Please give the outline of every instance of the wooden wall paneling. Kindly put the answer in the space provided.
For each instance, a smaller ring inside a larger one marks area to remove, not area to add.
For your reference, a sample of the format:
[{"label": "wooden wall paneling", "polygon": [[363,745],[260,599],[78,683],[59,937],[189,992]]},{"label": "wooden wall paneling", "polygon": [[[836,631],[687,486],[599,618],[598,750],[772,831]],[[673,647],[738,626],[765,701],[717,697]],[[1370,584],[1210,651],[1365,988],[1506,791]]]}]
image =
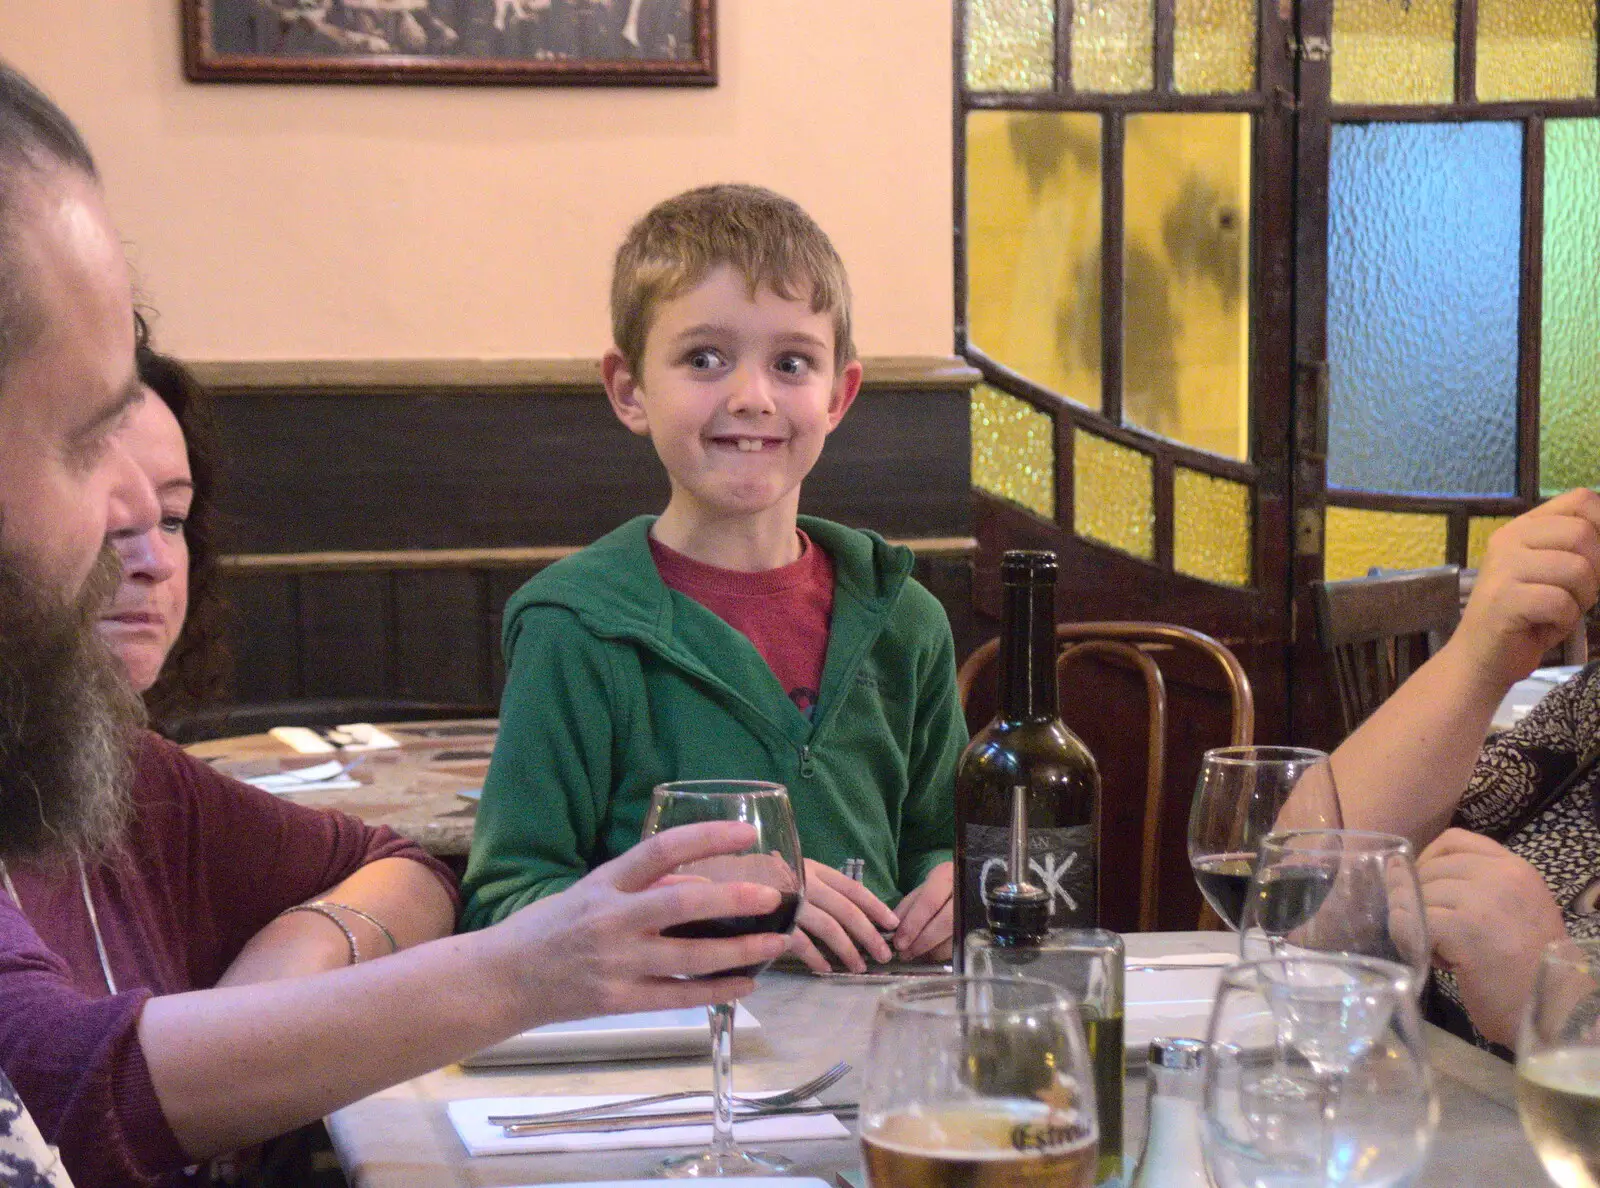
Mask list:
[{"label": "wooden wall paneling", "polygon": [[400,571],[393,573],[394,617],[394,694],[401,697],[482,705],[492,703],[494,690],[487,649],[488,619],[485,613],[487,573],[464,569]]},{"label": "wooden wall paneling", "polygon": [[300,630],[304,697],[380,697],[394,694],[394,625],[391,574],[380,572],[313,573],[300,576]]},{"label": "wooden wall paneling", "polygon": [[303,689],[297,577],[280,574],[225,574],[222,593],[229,606],[227,646],[233,658],[234,675],[231,700],[238,702],[265,702],[299,698]]},{"label": "wooden wall paneling", "polygon": [[490,702],[498,706],[505,682],[506,672],[502,643],[503,613],[506,604],[515,593],[543,567],[530,567],[516,569],[500,569],[488,571],[488,608],[487,629],[490,657]]}]

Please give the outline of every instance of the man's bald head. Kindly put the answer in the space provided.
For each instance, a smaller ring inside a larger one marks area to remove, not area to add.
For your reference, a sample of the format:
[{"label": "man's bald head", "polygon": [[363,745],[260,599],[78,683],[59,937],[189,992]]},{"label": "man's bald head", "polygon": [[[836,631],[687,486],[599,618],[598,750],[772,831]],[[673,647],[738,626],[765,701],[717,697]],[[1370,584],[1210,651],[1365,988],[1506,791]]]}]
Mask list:
[{"label": "man's bald head", "polygon": [[0,61],[0,379],[39,331],[39,321],[26,280],[26,273],[16,241],[18,212],[32,196],[30,191],[44,177],[59,171],[71,171],[97,181],[97,169],[86,143],[65,113],[29,80],[11,67]]}]

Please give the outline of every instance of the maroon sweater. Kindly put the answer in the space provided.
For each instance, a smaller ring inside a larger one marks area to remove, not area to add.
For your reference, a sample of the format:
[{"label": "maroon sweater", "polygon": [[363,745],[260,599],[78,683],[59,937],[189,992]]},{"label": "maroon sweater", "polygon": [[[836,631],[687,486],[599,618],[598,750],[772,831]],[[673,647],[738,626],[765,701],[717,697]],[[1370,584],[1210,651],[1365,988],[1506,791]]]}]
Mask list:
[{"label": "maroon sweater", "polygon": [[108,995],[74,864],[58,870],[11,867],[22,910],[0,893],[0,1064],[79,1187],[161,1184],[188,1162],[160,1110],[137,1034],[138,1015],[149,996],[212,987],[249,939],[285,907],[309,899],[376,859],[401,856],[429,865],[454,897],[456,884],[446,868],[388,829],[369,828],[353,817],[292,804],[228,778],[151,734],[140,745],[134,794],[136,808],[127,843],[116,856],[88,871],[90,889],[119,993]]}]

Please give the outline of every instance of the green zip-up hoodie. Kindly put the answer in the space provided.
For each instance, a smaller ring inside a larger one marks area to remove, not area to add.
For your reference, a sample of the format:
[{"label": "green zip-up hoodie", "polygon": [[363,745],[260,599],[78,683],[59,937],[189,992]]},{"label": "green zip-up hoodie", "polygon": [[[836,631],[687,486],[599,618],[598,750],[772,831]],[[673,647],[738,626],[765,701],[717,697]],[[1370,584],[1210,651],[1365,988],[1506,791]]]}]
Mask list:
[{"label": "green zip-up hoodie", "polygon": [[638,843],[653,786],[675,779],[732,778],[774,780],[789,789],[804,854],[836,869],[848,857],[864,858],[868,888],[892,906],[952,854],[954,771],[968,736],[956,694],[953,642],[943,607],[911,577],[912,555],[875,535],[801,516],[800,527],[829,554],[835,569],[834,605],[821,688],[811,720],[802,715],[751,642],[718,616],[661,582],[647,544],[654,517],[638,517],[532,579],[507,603],[503,633],[508,673],[496,747],[480,804],[465,885],[464,927],[480,928],[573,883],[594,866]]}]

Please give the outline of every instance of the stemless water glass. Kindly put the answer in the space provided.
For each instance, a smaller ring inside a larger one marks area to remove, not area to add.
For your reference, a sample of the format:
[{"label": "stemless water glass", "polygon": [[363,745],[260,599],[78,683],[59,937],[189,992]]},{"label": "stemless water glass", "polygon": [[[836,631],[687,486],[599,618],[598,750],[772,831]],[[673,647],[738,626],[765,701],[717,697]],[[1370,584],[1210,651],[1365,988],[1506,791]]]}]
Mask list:
[{"label": "stemless water glass", "polygon": [[1012,1188],[1048,1184],[1069,1188],[1089,1188],[1095,1183],[1098,1130],[1092,1077],[1082,1028],[1075,1007],[1049,983],[1026,978],[924,978],[884,993],[875,1017],[861,1101],[860,1130],[869,1188],[925,1188],[929,1185],[978,1185],[984,1188]]},{"label": "stemless water glass", "polygon": [[1523,1021],[1517,1057],[1517,1101],[1524,1130],[1551,1179],[1562,1188],[1600,1188],[1600,940],[1554,942],[1544,952]]},{"label": "stemless water glass", "polygon": [[1203,758],[1189,821],[1189,857],[1198,885],[1212,907],[1228,926],[1236,931],[1261,840],[1273,831],[1291,828],[1341,828],[1343,823],[1332,768],[1326,753],[1302,747],[1242,746],[1209,750]]},{"label": "stemless water glass", "polygon": [[1211,1055],[1206,1067],[1202,1135],[1208,1168],[1218,1188],[1366,1188],[1404,1188],[1419,1174],[1438,1122],[1438,1109],[1409,971],[1392,963],[1371,960],[1307,957],[1240,964],[1223,973],[1208,1030]]},{"label": "stemless water glass", "polygon": [[1410,842],[1396,835],[1346,830],[1296,830],[1268,835],[1262,842],[1256,870],[1246,894],[1240,929],[1240,951],[1245,960],[1310,952],[1376,958],[1409,968],[1419,995],[1428,973],[1430,956],[1420,885]]},{"label": "stemless water glass", "polygon": [[[722,855],[687,863],[676,873],[720,883],[740,882],[762,884],[779,889],[782,898],[776,911],[760,915],[692,921],[664,929],[663,936],[695,938],[725,938],[761,932],[791,933],[804,896],[803,865],[792,809],[783,786],[755,781],[697,780],[662,784],[655,788],[643,831],[645,838],[676,826],[709,821],[738,821],[753,825],[758,835],[750,848],[738,854]],[[741,1150],[732,1139],[732,1065],[733,1003],[710,1005],[714,1114],[712,1147],[707,1151],[672,1157],[663,1163],[664,1174],[675,1177],[762,1175],[790,1170],[791,1161],[777,1154]],[[724,971],[722,975],[756,976],[765,965]]]}]

